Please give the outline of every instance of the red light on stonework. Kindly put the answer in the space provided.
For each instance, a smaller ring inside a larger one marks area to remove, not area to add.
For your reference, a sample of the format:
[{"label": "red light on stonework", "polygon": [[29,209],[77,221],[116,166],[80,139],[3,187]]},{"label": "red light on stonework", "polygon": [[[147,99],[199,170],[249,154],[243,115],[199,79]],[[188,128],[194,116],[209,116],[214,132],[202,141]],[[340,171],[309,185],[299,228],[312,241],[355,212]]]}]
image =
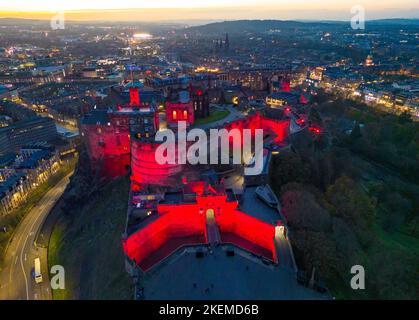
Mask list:
[{"label": "red light on stonework", "polygon": [[[119,126],[120,133],[116,134],[116,128],[112,127],[112,123],[118,123],[123,116],[119,116],[110,120],[110,128],[106,123],[98,128],[95,126],[84,127],[87,145],[92,155],[96,155],[91,158],[93,166],[100,168],[100,175],[111,178],[126,175],[129,167],[131,167],[131,180],[139,185],[146,182],[150,184],[150,177],[156,178],[154,182],[159,182],[172,175],[181,171],[181,167],[177,165],[161,165],[155,162],[155,156],[154,151],[144,151],[144,147],[149,147],[149,142],[144,140],[131,144],[131,137],[128,127]],[[256,129],[262,129],[268,131],[274,143],[280,143],[287,137],[290,120],[275,120],[264,117],[257,113],[245,119],[237,120],[225,126],[226,130],[237,129],[243,134],[243,129],[250,129],[253,137]],[[167,118],[172,121],[172,112],[175,111],[177,120],[183,117],[183,111],[186,111],[186,117],[192,119],[189,123],[193,123],[193,111],[189,106],[187,110],[180,108],[176,111],[171,108],[167,111]],[[144,132],[138,132],[138,136],[135,132],[134,137],[140,139],[148,135]],[[158,127],[158,115],[156,112],[155,117],[156,127]],[[103,157],[104,161],[103,166],[98,160],[99,157]],[[230,143],[233,143],[234,137],[230,134]],[[119,111],[123,108],[120,104],[118,106]],[[107,128],[110,132],[105,132],[103,128]],[[239,142],[243,145],[243,139]],[[130,149],[134,144],[134,150]]]},{"label": "red light on stonework", "polygon": [[146,70],[146,74],[149,75],[153,72],[150,70]]},{"label": "red light on stonework", "polygon": [[203,92],[202,90],[197,90],[197,95],[200,96],[204,93]]},{"label": "red light on stonework", "polygon": [[287,107],[283,110],[287,113],[291,112],[291,108]]},{"label": "red light on stonework", "polygon": [[129,90],[130,98],[130,106],[132,107],[134,106],[139,107],[140,105],[140,99],[139,92],[139,88],[133,87],[132,86]]},{"label": "red light on stonework", "polygon": [[299,125],[301,125],[305,123],[305,120],[302,118],[300,118],[296,120],[296,123]]},{"label": "red light on stonework", "polygon": [[281,84],[282,90],[284,92],[288,92],[292,91],[290,89],[290,82],[287,80],[283,80]]},{"label": "red light on stonework", "polygon": [[[131,260],[135,261],[142,270],[146,271],[184,245],[195,244],[207,244],[209,240],[206,230],[206,221],[208,212],[217,213],[216,223],[219,229],[222,242],[231,244],[275,262],[278,261],[276,254],[274,239],[275,235],[275,226],[257,219],[237,210],[238,202],[228,202],[226,195],[217,195],[214,189],[213,195],[197,195],[196,203],[172,204],[159,204],[157,208],[158,218],[133,234],[123,241],[124,252]],[[205,185],[205,183],[199,182],[194,187]]]},{"label": "red light on stonework", "polygon": [[314,133],[318,135],[321,134],[321,130],[320,128],[311,126],[310,128],[309,126],[309,130]]},{"label": "red light on stonework", "polygon": [[134,191],[139,191],[141,190],[141,186],[137,184],[132,184],[131,186],[131,190]]}]

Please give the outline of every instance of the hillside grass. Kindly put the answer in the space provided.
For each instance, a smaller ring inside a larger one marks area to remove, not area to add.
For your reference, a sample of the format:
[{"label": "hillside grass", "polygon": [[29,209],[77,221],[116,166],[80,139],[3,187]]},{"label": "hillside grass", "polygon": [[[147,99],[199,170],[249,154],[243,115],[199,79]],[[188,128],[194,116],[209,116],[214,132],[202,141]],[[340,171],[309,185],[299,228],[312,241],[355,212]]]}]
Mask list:
[{"label": "hillside grass", "polygon": [[122,236],[124,229],[127,210],[127,197],[129,189],[129,178],[121,178],[110,183],[102,189],[98,197],[79,211],[75,211],[69,216],[62,216],[55,226],[50,239],[48,255],[48,261],[49,267],[56,264],[62,265],[66,272],[66,290],[53,290],[53,299],[59,300],[74,299],[97,299],[101,300],[112,299],[132,299],[134,292],[132,282],[125,269],[122,242]]},{"label": "hillside grass", "polygon": [[211,112],[211,113],[209,117],[196,119],[195,123],[193,124],[197,125],[209,124],[207,123],[209,123],[218,121],[226,117],[230,114],[230,111],[226,110],[218,110]]}]

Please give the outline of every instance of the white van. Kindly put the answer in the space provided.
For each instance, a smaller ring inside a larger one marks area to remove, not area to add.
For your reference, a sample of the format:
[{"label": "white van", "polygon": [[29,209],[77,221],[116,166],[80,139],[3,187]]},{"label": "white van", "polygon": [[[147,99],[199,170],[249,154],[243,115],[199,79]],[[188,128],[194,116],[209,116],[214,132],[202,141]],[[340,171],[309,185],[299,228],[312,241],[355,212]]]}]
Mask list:
[{"label": "white van", "polygon": [[35,258],[34,263],[34,274],[35,282],[38,283],[42,283],[43,279],[42,277],[41,270],[40,260],[39,258]]}]

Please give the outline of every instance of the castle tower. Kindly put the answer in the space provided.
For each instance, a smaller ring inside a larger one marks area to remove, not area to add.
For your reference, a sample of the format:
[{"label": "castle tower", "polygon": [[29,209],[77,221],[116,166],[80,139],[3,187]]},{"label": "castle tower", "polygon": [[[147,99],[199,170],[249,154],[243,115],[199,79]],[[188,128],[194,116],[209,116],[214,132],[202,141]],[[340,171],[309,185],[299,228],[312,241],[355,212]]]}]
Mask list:
[{"label": "castle tower", "polygon": [[131,87],[129,90],[130,98],[130,106],[133,107],[139,107],[140,105],[140,99],[139,92],[139,88],[135,87]]}]

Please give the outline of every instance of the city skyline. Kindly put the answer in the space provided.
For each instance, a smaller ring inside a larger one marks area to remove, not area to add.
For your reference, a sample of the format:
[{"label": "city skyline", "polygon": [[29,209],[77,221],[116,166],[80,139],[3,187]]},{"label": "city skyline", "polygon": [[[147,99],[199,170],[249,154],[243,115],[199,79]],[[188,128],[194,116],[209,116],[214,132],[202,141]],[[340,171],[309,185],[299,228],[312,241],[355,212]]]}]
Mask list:
[{"label": "city skyline", "polygon": [[232,20],[247,19],[322,20],[351,20],[351,8],[356,5],[361,5],[366,9],[366,20],[393,18],[419,18],[419,5],[416,1],[410,0],[399,1],[389,0],[380,1],[372,0],[357,1],[347,0],[336,2],[330,0],[314,1],[309,2],[298,0],[292,2],[281,0],[264,0],[260,1],[250,0],[203,1],[199,2],[189,0],[185,1],[176,0],[172,1],[162,0],[151,2],[128,0],[123,3],[116,3],[108,0],[100,1],[96,0],[84,1],[57,1],[45,0],[37,1],[36,6],[25,0],[18,0],[10,4],[0,4],[0,18],[50,19],[54,11],[65,11],[68,20],[87,20],[129,21],[136,20],[151,21],[174,20]]}]

